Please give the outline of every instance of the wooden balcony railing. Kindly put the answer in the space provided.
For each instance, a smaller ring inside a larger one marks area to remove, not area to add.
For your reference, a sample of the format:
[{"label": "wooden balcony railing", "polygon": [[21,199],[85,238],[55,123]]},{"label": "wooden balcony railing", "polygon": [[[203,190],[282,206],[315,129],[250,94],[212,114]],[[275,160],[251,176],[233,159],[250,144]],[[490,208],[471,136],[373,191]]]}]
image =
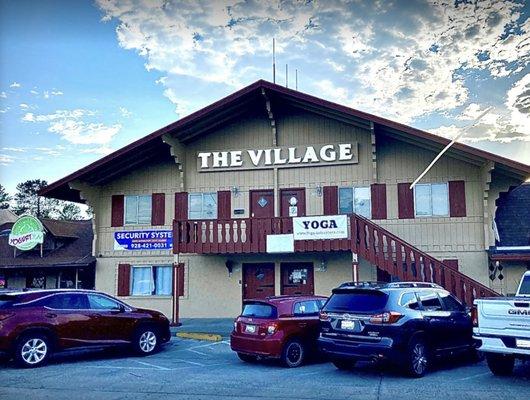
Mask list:
[{"label": "wooden balcony railing", "polygon": [[[346,239],[294,241],[294,252],[349,251],[357,254],[401,281],[420,281],[436,283],[444,287],[470,306],[475,298],[499,295],[492,290],[415,247],[370,220],[355,214],[350,217],[350,237]],[[287,234],[293,232],[292,218],[288,217],[262,218],[219,220],[175,220],[173,226],[173,253],[220,254],[265,253],[267,234]]]}]

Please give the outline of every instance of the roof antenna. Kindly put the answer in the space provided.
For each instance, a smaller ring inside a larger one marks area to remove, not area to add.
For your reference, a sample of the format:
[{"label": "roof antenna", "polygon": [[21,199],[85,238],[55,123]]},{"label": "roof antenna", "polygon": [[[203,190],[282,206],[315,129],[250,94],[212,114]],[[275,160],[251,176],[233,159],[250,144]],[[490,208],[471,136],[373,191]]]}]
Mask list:
[{"label": "roof antenna", "polygon": [[286,64],[285,69],[285,85],[287,89],[288,87],[288,64]]},{"label": "roof antenna", "polygon": [[298,71],[299,70],[295,69],[295,90],[298,90]]},{"label": "roof antenna", "polygon": [[275,79],[276,71],[275,54],[275,38],[273,38],[272,52],[273,70],[273,83],[276,83],[276,77]]},{"label": "roof antenna", "polygon": [[434,165],[441,157],[459,138],[463,136],[466,131],[476,126],[481,119],[494,108],[492,107],[488,107],[476,118],[472,124],[466,127],[449,143],[445,147],[434,159],[427,167],[410,186],[409,189],[413,189],[414,187],[421,179]]}]

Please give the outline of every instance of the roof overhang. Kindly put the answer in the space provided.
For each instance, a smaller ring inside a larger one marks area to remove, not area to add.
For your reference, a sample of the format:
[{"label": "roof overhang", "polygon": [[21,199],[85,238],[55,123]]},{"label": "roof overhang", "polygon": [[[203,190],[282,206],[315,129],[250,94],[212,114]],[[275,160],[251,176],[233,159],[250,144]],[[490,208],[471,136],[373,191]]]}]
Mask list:
[{"label": "roof overhang", "polygon": [[[357,110],[262,80],[260,80],[206,107],[152,133],[49,185],[40,192],[42,196],[77,202],[84,202],[78,190],[71,188],[70,183],[79,180],[95,186],[102,185],[125,173],[162,157],[171,157],[169,147],[161,138],[166,134],[171,134],[183,144],[187,144],[248,113],[259,112],[265,114],[265,94],[274,105],[279,103],[319,114],[367,129],[373,126],[376,132],[430,148],[434,151],[439,151],[449,143],[448,139],[393,121]],[[455,143],[447,154],[477,165],[482,165],[487,161],[493,162],[499,171],[524,181],[530,177],[530,166],[460,143]]]}]

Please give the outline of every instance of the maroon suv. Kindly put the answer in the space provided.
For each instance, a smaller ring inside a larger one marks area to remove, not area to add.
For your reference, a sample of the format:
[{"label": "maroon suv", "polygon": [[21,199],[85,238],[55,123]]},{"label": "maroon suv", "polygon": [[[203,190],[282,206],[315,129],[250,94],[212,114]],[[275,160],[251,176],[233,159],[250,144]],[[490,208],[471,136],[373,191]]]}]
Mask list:
[{"label": "maroon suv", "polygon": [[52,352],[79,347],[129,345],[140,355],[149,355],[170,339],[169,321],[161,312],[134,308],[110,296],[99,292],[84,290],[41,290],[39,291],[0,293],[0,351],[15,359],[18,365],[25,367],[35,367],[44,364]]},{"label": "maroon suv", "polygon": [[252,362],[262,358],[273,358],[280,359],[285,367],[297,367],[301,365],[309,354],[316,351],[316,342],[319,332],[319,312],[327,298],[318,296],[275,296],[260,300],[252,300],[244,301],[242,314],[234,322],[234,329],[231,335],[231,349],[236,352],[240,359],[246,362]]}]

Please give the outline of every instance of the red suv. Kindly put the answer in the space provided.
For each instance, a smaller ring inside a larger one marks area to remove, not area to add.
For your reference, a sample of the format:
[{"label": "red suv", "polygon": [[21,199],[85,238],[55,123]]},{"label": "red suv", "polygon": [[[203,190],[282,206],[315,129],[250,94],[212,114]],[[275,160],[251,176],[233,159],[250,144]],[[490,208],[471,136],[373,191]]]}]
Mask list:
[{"label": "red suv", "polygon": [[127,345],[132,346],[139,355],[149,355],[159,348],[161,344],[170,341],[169,321],[161,312],[133,308],[110,296],[99,292],[84,290],[42,290],[40,291],[16,292],[0,294],[0,351],[15,359],[18,365],[25,367],[36,367],[44,364],[52,352],[67,349],[92,346]]},{"label": "red suv", "polygon": [[299,367],[308,356],[317,349],[316,342],[319,332],[319,312],[327,298],[318,296],[274,296],[261,300],[252,300],[244,301],[242,314],[234,322],[234,329],[231,335],[231,347],[238,355],[240,359],[246,362],[252,362],[264,358],[273,358],[280,359],[285,367]]}]

